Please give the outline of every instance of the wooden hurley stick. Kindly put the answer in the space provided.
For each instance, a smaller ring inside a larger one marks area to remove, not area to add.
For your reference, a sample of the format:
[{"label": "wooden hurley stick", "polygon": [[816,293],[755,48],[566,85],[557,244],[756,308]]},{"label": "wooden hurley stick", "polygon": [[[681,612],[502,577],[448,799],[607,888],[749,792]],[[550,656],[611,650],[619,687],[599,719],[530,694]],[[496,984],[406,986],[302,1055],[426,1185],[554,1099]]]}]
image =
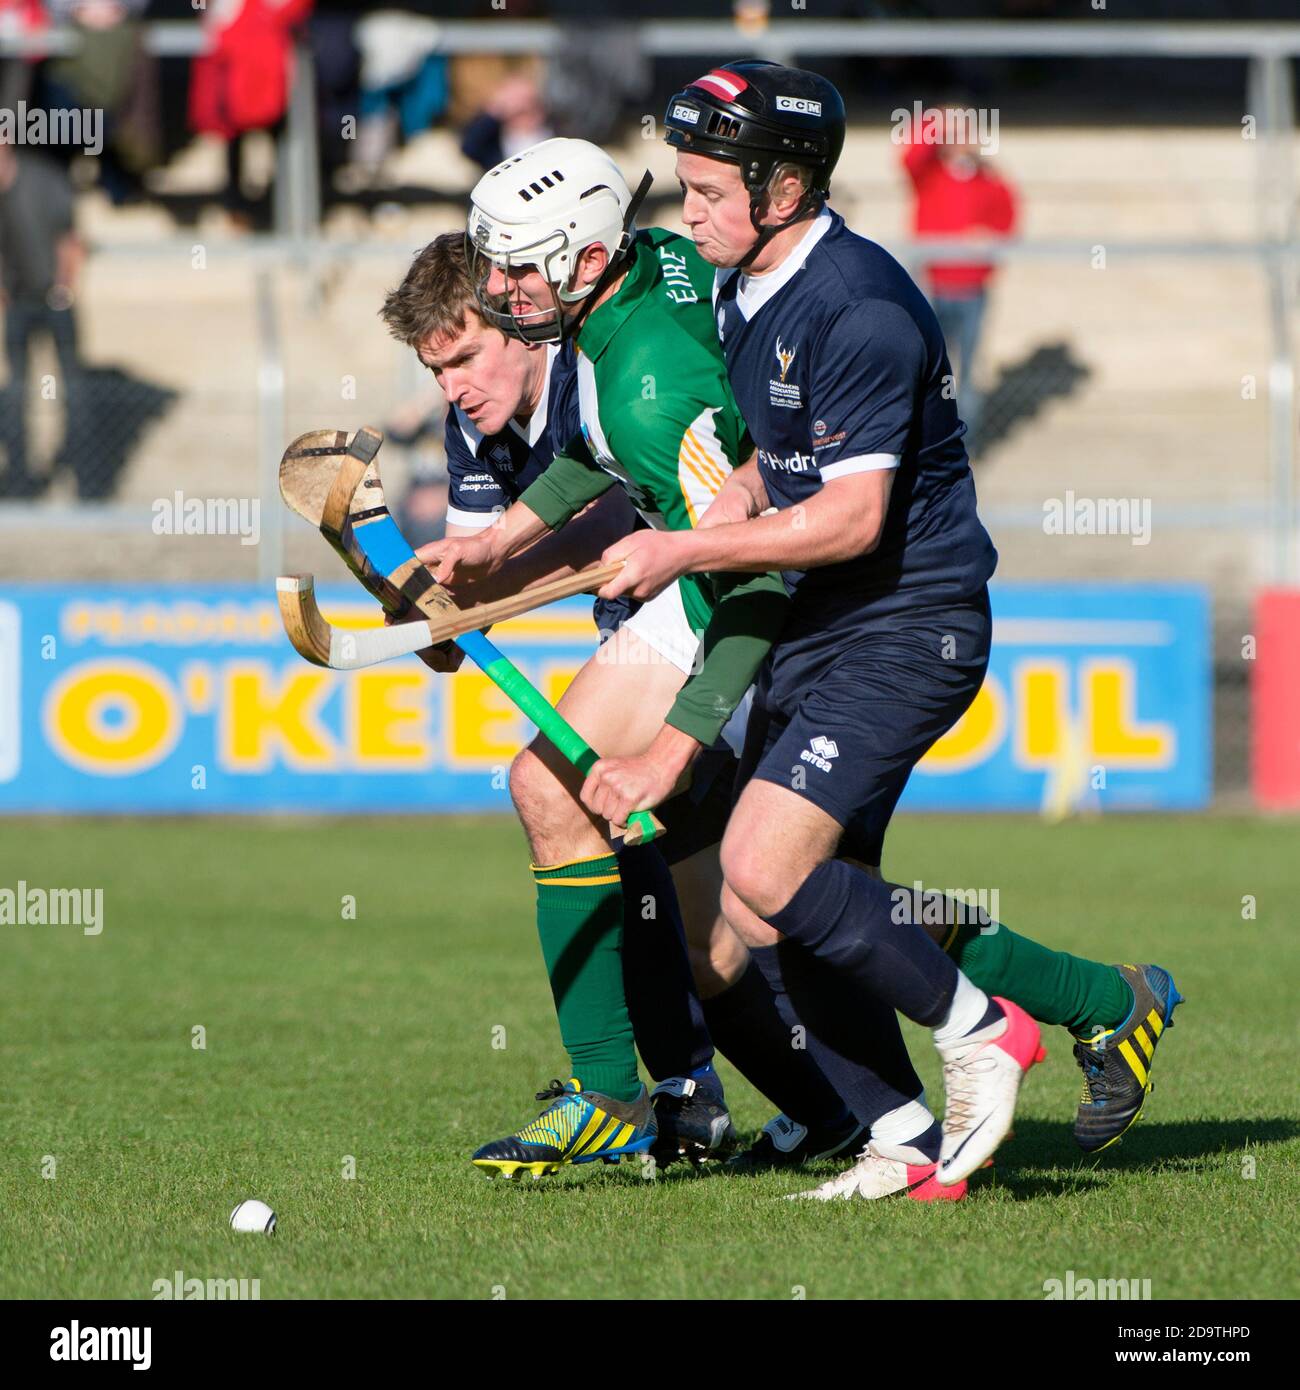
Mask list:
[{"label": "wooden hurley stick", "polygon": [[[375,457],[383,439],[381,432],[365,427],[349,440],[344,431],[315,431],[297,438],[285,452],[280,467],[280,491],[290,508],[317,526],[368,590],[395,616],[416,610],[421,617],[418,650],[453,640],[581,773],[587,774],[599,756],[479,629],[563,597],[604,584],[622,565],[598,566],[493,603],[462,611],[416,556],[387,510]],[[338,630],[331,630],[316,607],[311,576],[289,576],[277,581],[278,600],[286,630],[296,649],[311,662],[346,669],[349,663],[339,649],[345,644]],[[634,812],[622,837],[625,846],[648,842],[663,832],[663,825],[651,812]],[[408,635],[392,639],[397,650],[414,650]]]}]

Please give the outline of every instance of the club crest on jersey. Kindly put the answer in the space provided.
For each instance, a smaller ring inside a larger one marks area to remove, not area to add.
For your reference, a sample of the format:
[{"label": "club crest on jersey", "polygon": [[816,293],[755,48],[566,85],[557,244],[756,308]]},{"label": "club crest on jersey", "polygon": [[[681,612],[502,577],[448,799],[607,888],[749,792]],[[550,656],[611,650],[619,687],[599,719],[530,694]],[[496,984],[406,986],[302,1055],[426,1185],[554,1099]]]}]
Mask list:
[{"label": "club crest on jersey", "polygon": [[826,773],[832,770],[830,760],[838,757],[839,750],[835,742],[821,735],[811,738],[809,748],[802,751],[800,755],[801,760],[809,763]]},{"label": "club crest on jersey", "polygon": [[781,372],[781,381],[785,382],[788,371],[793,361],[796,350],[792,348],[787,350],[783,348],[781,339],[778,335],[775,346],[775,352]]},{"label": "club crest on jersey", "polygon": [[787,383],[787,376],[794,359],[797,349],[793,347],[786,349],[778,335],[774,349],[780,371],[780,379],[769,379],[771,405],[792,408],[800,408],[802,403],[800,388],[797,383]]}]

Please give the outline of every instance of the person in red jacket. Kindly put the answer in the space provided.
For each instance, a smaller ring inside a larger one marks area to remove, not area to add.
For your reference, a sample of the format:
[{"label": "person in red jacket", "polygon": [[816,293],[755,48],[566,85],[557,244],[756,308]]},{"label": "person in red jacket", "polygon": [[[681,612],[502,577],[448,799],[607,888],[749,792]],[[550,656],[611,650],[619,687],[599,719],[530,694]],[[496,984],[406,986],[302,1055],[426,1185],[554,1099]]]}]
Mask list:
[{"label": "person in red jacket", "polygon": [[[947,108],[926,113],[926,118],[904,134],[902,160],[915,189],[914,230],[920,236],[987,238],[1014,234],[1018,217],[1014,189],[990,167],[987,153],[970,136],[974,123],[957,117],[973,114]],[[924,285],[936,312],[957,374],[959,415],[967,425],[968,447],[978,428],[981,400],[975,381],[974,368],[989,283],[996,267],[990,263],[931,262],[924,267]]]},{"label": "person in red jacket", "polygon": [[277,130],[287,108],[293,77],[294,30],[310,16],[316,0],[217,0],[205,11],[206,47],[193,61],[189,97],[189,125],[196,133],[217,135],[227,140],[227,172],[226,205],[237,225],[250,225],[252,208],[242,194],[240,151],[244,134],[255,130]]}]

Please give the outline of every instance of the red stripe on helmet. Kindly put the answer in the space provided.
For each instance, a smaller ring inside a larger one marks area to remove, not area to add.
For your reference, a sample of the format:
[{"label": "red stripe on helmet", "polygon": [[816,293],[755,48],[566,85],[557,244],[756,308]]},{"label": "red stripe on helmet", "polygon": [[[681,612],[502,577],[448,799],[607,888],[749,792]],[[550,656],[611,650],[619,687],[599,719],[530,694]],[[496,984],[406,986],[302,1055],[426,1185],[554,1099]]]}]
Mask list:
[{"label": "red stripe on helmet", "polygon": [[718,68],[689,84],[693,87],[699,87],[714,96],[726,101],[734,101],[736,97],[749,86],[747,80],[736,74]]}]

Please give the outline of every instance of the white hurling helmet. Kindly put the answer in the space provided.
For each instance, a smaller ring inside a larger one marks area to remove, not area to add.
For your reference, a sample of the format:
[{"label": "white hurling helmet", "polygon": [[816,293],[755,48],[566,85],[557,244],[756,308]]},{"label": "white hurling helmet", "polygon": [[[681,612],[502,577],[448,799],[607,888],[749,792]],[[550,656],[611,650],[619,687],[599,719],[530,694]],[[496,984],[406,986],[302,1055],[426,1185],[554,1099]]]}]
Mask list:
[{"label": "white hurling helmet", "polygon": [[[486,321],[528,342],[560,341],[565,335],[565,311],[594,294],[600,282],[574,289],[570,284],[580,252],[598,242],[606,248],[612,269],[623,257],[635,231],[628,212],[635,212],[633,196],[615,162],[597,145],[578,139],[551,137],[488,170],[473,189],[467,228],[467,259],[476,287],[479,309]],[[517,314],[502,296],[487,296],[486,283],[493,266],[507,273],[521,267],[536,266],[550,285],[556,304]]]}]

